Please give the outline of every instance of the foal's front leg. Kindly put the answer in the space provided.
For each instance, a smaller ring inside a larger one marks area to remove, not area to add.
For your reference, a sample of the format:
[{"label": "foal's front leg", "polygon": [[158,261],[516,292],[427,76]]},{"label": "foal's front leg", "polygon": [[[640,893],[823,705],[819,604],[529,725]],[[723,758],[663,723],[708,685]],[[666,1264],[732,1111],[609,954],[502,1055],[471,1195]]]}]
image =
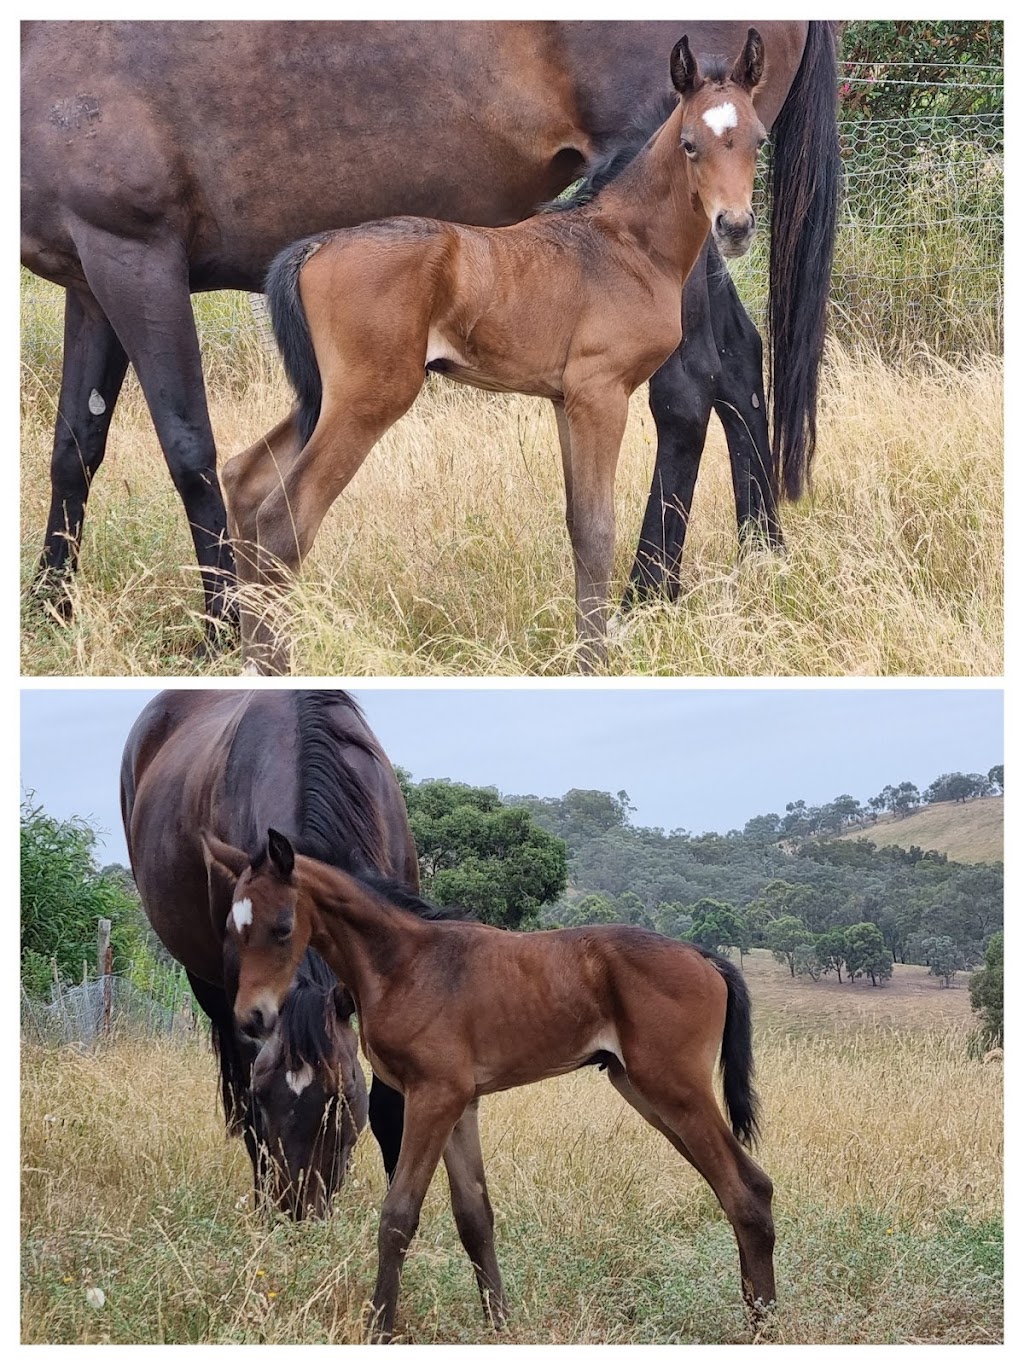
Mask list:
[{"label": "foal's front leg", "polygon": [[628,413],[628,392],[613,384],[591,381],[584,386],[571,387],[567,384],[564,407],[569,436],[571,480],[567,478],[567,519],[574,552],[577,614],[577,637],[580,647],[580,671],[589,672],[605,662],[609,586],[613,564],[615,537],[614,485],[617,462]]},{"label": "foal's front leg", "polygon": [[388,1341],[393,1333],[402,1267],[408,1247],[417,1229],[422,1203],[434,1172],[452,1133],[471,1096],[451,1086],[441,1087],[435,1083],[406,1093],[405,1122],[398,1165],[382,1207],[378,1237],[378,1274],[372,1300],[370,1331],[373,1340]]}]

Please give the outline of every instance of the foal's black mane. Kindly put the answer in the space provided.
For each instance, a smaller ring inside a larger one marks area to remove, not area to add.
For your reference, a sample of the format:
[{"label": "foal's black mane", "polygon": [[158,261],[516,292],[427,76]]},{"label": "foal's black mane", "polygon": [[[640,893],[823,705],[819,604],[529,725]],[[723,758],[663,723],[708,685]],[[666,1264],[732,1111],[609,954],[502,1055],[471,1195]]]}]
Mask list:
[{"label": "foal's black mane", "polygon": [[456,906],[443,907],[425,899],[397,880],[375,872],[362,871],[352,874],[355,880],[374,896],[385,901],[390,905],[412,914],[421,920],[436,921],[450,920],[459,921],[472,920],[476,918],[471,912]]},{"label": "foal's black mane", "polygon": [[584,177],[572,188],[572,192],[541,205],[537,212],[561,212],[579,208],[591,202],[603,188],[617,178],[636,157],[670,115],[679,97],[672,91],[662,94],[638,110],[623,130],[619,141],[593,161]]},{"label": "foal's black mane", "polygon": [[[620,139],[592,162],[585,176],[566,194],[539,206],[538,212],[559,212],[580,208],[593,201],[604,187],[619,177],[645,146],[674,110],[679,98],[675,91],[666,91],[640,108],[623,130]],[[721,85],[729,78],[731,70],[729,59],[721,56],[700,57],[700,68],[706,82]]]}]

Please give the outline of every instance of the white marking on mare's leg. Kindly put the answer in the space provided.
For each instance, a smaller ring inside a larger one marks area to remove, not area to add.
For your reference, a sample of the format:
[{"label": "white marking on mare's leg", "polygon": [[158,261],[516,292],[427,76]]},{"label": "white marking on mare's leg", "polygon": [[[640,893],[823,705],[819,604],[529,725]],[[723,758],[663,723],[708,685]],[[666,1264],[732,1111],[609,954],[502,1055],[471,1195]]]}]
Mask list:
[{"label": "white marking on mare's leg", "polygon": [[232,915],[236,929],[240,933],[243,928],[252,923],[252,903],[247,897],[232,904]]},{"label": "white marking on mare's leg", "polygon": [[88,407],[90,412],[94,415],[102,415],[106,410],[106,404],[103,398],[95,388],[91,392],[88,401]]},{"label": "white marking on mare's leg", "polygon": [[288,1086],[296,1096],[300,1096],[312,1081],[314,1073],[308,1062],[304,1064],[297,1072],[286,1071],[285,1078]]},{"label": "white marking on mare's leg", "polygon": [[738,118],[735,106],[729,101],[705,111],[702,118],[707,125],[717,136],[721,136],[727,129],[737,127]]}]

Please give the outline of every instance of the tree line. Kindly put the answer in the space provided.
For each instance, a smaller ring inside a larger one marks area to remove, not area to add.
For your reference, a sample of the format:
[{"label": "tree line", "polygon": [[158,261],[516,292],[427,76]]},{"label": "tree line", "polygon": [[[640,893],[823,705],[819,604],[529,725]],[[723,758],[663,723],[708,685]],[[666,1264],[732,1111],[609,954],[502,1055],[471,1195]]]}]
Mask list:
[{"label": "tree line", "polygon": [[[576,790],[557,798],[509,797],[567,844],[570,889],[543,913],[546,925],[628,921],[720,951],[766,947],[796,975],[885,982],[897,961],[926,964],[943,985],[982,960],[988,940],[1002,927],[1002,864],[959,864],[940,853],[835,836],[865,817],[865,808],[846,794],[819,808],[800,800],[789,803],[783,816],[771,812],[748,820],[742,830],[698,834],[634,826],[628,794]],[[944,774],[924,790],[926,801],[972,799],[960,774]],[[873,800],[898,805],[913,783],[892,783]],[[974,787],[979,796],[1003,785],[1001,766]]]},{"label": "tree line", "polygon": [[[835,825],[812,817],[815,810],[842,811],[847,822],[857,818],[857,803],[845,795],[821,808],[793,801],[782,816],[771,813],[748,820],[742,830],[700,833],[635,826],[628,794],[575,789],[561,797],[503,796],[496,790],[436,779],[416,783],[399,770],[426,895],[444,903],[459,904],[490,924],[518,930],[602,922],[632,923],[742,957],[753,947],[766,947],[796,975],[884,983],[896,961],[923,963],[946,985],[960,970],[984,963],[1002,926],[1002,864],[956,864],[940,853],[812,833]],[[100,916],[113,920],[114,968],[157,980],[169,961],[145,921],[128,868],[96,866],[96,835],[83,820],[57,821],[29,800],[22,807],[22,976],[27,989],[44,994],[54,973],[73,980],[94,955],[96,922]],[[946,773],[924,793],[957,790]],[[990,770],[987,781],[1002,788],[1002,768]]]}]

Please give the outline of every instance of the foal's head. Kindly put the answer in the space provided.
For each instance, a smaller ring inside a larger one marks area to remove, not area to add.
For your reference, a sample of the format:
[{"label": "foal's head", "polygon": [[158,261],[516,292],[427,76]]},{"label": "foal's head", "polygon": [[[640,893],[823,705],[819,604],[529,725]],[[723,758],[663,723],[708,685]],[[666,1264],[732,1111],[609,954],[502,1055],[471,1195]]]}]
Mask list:
[{"label": "foal's head", "polygon": [[703,71],[684,36],[673,50],[670,66],[672,83],[680,96],[679,151],[686,158],[690,191],[708,218],[715,243],[724,257],[742,256],[752,241],[755,225],[751,199],[757,155],[767,136],[751,98],[764,73],[764,46],[758,31],[751,27],[743,50],[731,69],[717,58],[706,62]]},{"label": "foal's head", "polygon": [[313,908],[309,896],[303,893],[295,868],[295,853],[287,837],[270,829],[266,851],[254,861],[242,851],[213,838],[205,839],[209,862],[234,879],[235,886],[224,939],[225,960],[237,977],[234,1012],[238,1028],[252,1039],[265,1040],[275,1028],[283,1002],[293,982],[312,935]]}]

